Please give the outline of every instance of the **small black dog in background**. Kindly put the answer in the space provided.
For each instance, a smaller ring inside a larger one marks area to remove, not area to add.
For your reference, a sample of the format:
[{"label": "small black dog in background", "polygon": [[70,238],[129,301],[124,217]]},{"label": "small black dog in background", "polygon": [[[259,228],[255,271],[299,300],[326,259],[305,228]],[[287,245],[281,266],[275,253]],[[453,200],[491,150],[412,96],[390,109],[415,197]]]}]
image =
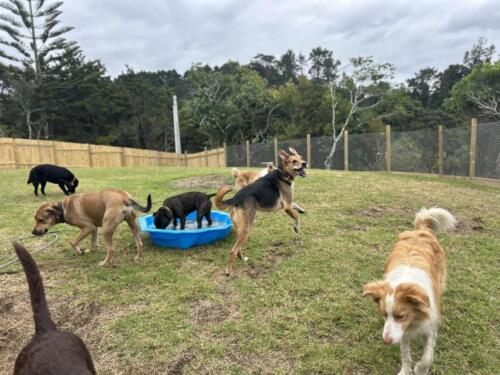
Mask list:
[{"label": "small black dog in background", "polygon": [[58,184],[65,195],[69,195],[75,192],[79,182],[72,172],[67,169],[66,168],[50,164],[40,164],[31,169],[27,183],[28,184],[33,183],[35,195],[38,196],[38,186],[41,185],[41,191],[44,196],[45,194],[45,187],[47,182]]},{"label": "small black dog in background", "polygon": [[155,227],[159,229],[165,229],[173,219],[173,225],[175,229],[177,225],[177,219],[180,219],[181,225],[180,229],[185,230],[186,216],[193,211],[197,211],[197,221],[198,229],[202,228],[202,221],[204,216],[207,220],[209,227],[213,224],[210,216],[212,204],[210,200],[216,194],[207,194],[200,192],[189,192],[168,198],[164,202],[162,207],[161,207],[153,214]]},{"label": "small black dog in background", "polygon": [[59,331],[51,318],[46,299],[42,278],[36,263],[27,250],[19,244],[14,244],[16,253],[24,269],[29,289],[35,325],[35,334],[30,343],[22,349],[15,362],[14,375],[23,375],[36,374],[53,375],[68,374],[95,375],[96,373],[90,354],[82,340],[72,333]]}]

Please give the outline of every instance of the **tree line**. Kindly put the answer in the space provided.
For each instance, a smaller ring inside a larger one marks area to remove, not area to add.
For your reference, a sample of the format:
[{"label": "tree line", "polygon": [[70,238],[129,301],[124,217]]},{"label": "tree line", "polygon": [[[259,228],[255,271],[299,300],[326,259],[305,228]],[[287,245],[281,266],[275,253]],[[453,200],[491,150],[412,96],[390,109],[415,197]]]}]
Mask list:
[{"label": "tree line", "polygon": [[429,67],[420,70],[404,83],[393,83],[395,68],[391,63],[379,63],[371,57],[355,57],[342,62],[328,48],[318,47],[305,54],[287,50],[280,56],[257,54],[247,65],[231,60],[220,66],[195,64],[182,74],[175,70],[137,71],[130,67],[116,77],[110,77],[101,61],[86,58],[78,44],[64,38],[70,27],[60,25],[61,1],[39,0],[9,0],[0,4],[0,45],[0,136],[82,142],[170,151],[174,148],[172,102],[172,96],[177,95],[183,148],[190,152],[222,145],[243,143],[246,139],[255,144],[276,137],[283,139],[303,138],[306,134],[331,137],[331,151],[324,165],[331,165],[337,142],[345,128],[354,133],[382,131],[387,124],[401,130],[459,126],[467,124],[471,116],[486,120],[500,119],[500,62],[494,46],[482,37],[464,54],[463,62],[450,65],[442,71]]}]

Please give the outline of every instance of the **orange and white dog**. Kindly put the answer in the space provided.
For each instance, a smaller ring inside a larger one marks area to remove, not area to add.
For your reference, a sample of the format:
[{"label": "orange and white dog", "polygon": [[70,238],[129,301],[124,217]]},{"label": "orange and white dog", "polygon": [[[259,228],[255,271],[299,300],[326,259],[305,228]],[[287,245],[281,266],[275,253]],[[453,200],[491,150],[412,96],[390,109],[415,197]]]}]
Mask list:
[{"label": "orange and white dog", "polygon": [[272,162],[267,164],[267,167],[262,169],[259,171],[241,171],[237,168],[233,167],[231,171],[231,174],[235,180],[235,185],[238,190],[254,182],[258,179],[266,175],[270,172],[277,168],[275,168]]},{"label": "orange and white dog", "polygon": [[[440,308],[441,296],[445,286],[446,272],[445,252],[434,235],[435,232],[445,231],[453,229],[457,222],[454,216],[447,210],[440,208],[425,208],[416,214],[415,221],[415,230],[407,231],[400,234],[397,242],[387,260],[385,266],[384,280],[372,282],[365,285],[363,289],[363,296],[371,296],[379,308],[380,313],[384,316],[385,322],[383,330],[383,339],[386,344],[399,344],[401,349],[402,365],[399,375],[426,375],[432,364],[434,348],[437,336],[438,325],[440,318]],[[422,358],[416,365],[412,374],[412,366],[410,340],[417,335],[423,335],[427,337]]]}]

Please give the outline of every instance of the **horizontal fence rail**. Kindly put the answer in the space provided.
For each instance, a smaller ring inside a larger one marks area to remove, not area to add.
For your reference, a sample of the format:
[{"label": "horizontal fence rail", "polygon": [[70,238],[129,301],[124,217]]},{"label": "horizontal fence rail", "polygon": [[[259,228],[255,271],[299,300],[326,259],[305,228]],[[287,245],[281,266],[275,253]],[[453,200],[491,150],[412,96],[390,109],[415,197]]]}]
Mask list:
[{"label": "horizontal fence rail", "polygon": [[29,168],[39,164],[54,164],[69,167],[105,167],[152,166],[204,167],[222,167],[226,166],[225,148],[219,148],[196,153],[179,155],[175,153],[120,147],[52,141],[9,138],[0,138],[0,168],[6,169],[21,168]]}]

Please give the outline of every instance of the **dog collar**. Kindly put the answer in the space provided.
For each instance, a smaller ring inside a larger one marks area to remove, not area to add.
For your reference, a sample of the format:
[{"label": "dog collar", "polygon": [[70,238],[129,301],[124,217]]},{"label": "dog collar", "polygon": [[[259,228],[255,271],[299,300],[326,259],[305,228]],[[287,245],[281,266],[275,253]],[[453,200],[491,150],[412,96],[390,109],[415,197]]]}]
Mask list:
[{"label": "dog collar", "polygon": [[58,215],[58,223],[63,223],[65,222],[64,215],[64,207],[62,202],[58,202],[56,206]]},{"label": "dog collar", "polygon": [[293,177],[290,175],[286,173],[282,170],[278,168],[277,170],[279,171],[279,179],[288,184],[288,185],[292,185],[293,181]]}]

